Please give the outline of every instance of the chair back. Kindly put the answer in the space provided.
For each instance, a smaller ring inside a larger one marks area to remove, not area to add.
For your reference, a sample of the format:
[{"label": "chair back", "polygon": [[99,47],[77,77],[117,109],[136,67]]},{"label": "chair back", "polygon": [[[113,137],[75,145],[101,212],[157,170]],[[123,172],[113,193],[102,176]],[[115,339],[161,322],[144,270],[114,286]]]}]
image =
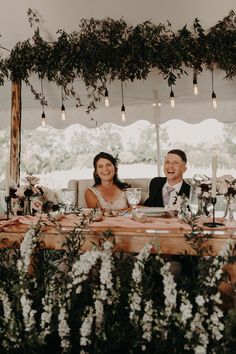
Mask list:
[{"label": "chair back", "polygon": [[[77,194],[77,206],[80,207],[86,208],[87,207],[86,202],[84,196],[86,189],[94,185],[94,180],[92,179],[81,179],[79,180],[73,180],[69,181],[69,183],[68,187],[70,188],[74,188]],[[149,186],[149,185],[151,178],[126,178],[128,179],[123,180],[132,186],[130,187],[137,187],[142,188],[142,194],[141,201],[141,205],[148,196]]]}]

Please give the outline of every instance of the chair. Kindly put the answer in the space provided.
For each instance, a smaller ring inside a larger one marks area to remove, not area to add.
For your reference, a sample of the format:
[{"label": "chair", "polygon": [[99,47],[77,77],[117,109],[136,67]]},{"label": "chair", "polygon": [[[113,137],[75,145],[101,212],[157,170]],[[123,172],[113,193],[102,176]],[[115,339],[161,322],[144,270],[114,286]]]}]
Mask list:
[{"label": "chair", "polygon": [[[78,207],[82,207],[86,208],[87,206],[84,197],[85,190],[90,187],[94,184],[94,180],[92,179],[82,179],[80,180],[73,180],[69,181],[68,187],[73,189],[78,192],[77,193],[77,199],[76,197],[77,205]],[[141,205],[148,196],[149,186],[149,184],[151,179],[149,178],[128,178],[123,180],[133,187],[137,187],[142,188],[142,192],[141,203]]]}]

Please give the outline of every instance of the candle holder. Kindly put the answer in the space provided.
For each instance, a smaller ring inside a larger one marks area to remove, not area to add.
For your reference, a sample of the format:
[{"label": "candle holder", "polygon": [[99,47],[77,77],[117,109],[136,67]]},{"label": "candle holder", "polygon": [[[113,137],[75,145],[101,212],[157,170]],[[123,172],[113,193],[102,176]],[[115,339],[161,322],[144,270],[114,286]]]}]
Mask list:
[{"label": "candle holder", "polygon": [[216,197],[212,197],[211,200],[211,202],[213,206],[212,216],[213,218],[212,222],[209,222],[203,223],[203,227],[204,226],[212,228],[220,226],[224,226],[225,225],[224,223],[216,222],[215,221],[215,206],[217,198]]},{"label": "candle holder", "polygon": [[9,196],[5,196],[6,208],[6,217],[8,221],[9,217],[11,210],[11,197]]}]

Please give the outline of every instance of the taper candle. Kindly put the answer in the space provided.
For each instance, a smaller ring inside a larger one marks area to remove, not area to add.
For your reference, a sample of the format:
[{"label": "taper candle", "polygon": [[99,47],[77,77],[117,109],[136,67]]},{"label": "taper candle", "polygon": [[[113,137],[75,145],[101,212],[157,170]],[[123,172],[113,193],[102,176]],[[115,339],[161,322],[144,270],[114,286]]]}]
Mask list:
[{"label": "taper candle", "polygon": [[217,162],[217,156],[215,153],[212,157],[212,189],[211,194],[212,198],[216,198],[216,178]]},{"label": "taper candle", "polygon": [[5,169],[5,196],[8,197],[9,195],[9,174],[10,170],[9,166],[9,162],[6,162]]}]

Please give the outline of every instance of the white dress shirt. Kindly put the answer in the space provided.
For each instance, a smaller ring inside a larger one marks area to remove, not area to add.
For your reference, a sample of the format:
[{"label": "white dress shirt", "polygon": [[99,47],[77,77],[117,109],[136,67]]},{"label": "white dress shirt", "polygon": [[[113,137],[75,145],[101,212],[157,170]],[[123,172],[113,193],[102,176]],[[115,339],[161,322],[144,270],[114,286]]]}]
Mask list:
[{"label": "white dress shirt", "polygon": [[174,203],[179,192],[182,186],[183,182],[183,180],[181,181],[180,182],[176,184],[171,186],[166,182],[162,189],[162,194],[163,198],[164,196],[167,192],[167,186],[172,187],[175,189],[170,193],[169,206],[173,204]]}]

